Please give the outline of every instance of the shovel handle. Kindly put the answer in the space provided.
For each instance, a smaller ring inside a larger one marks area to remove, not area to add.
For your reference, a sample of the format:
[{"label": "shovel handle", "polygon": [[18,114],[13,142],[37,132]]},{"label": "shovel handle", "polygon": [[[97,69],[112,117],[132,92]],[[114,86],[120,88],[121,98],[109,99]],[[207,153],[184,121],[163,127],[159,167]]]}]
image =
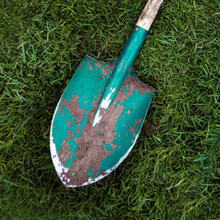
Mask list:
[{"label": "shovel handle", "polygon": [[97,108],[93,122],[93,126],[100,122],[102,116],[108,109],[114,100],[125,79],[127,76],[128,72],[132,66],[141,47],[155,18],[160,7],[164,0],[149,0],[143,11],[137,23],[128,39],[124,48],[120,56],[117,60],[113,71],[109,79],[106,84],[100,100],[98,108]]},{"label": "shovel handle", "polygon": [[148,1],[141,15],[140,16],[138,21],[136,25],[143,28],[148,31],[149,31],[150,28],[163,2],[163,0],[148,0]]}]

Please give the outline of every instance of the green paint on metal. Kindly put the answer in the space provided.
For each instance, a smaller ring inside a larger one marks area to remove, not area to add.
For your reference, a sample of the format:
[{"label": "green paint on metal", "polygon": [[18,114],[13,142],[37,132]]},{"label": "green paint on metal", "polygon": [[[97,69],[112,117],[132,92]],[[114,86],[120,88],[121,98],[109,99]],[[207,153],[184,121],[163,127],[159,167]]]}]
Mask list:
[{"label": "green paint on metal", "polygon": [[[129,72],[125,82],[129,82],[123,86],[120,97],[114,101],[114,105],[110,113],[111,116],[98,124],[96,128],[92,128],[92,122],[101,96],[110,75],[114,67],[114,63],[101,63],[87,56],[86,56],[70,81],[68,86],[64,92],[56,114],[54,118],[52,132],[53,141],[56,147],[57,156],[62,155],[64,162],[65,167],[70,169],[67,177],[70,179],[80,176],[84,176],[85,180],[90,177],[92,179],[101,175],[116,165],[132,146],[135,140],[136,135],[139,134],[142,125],[150,103],[153,96],[153,89],[137,80],[133,69]],[[82,180],[79,177],[73,185],[80,185]],[[110,121],[113,121],[113,132],[109,126]],[[102,152],[107,155],[101,159]],[[96,130],[93,135],[92,130]],[[68,181],[67,185],[72,183]],[[121,112],[118,113],[119,108]],[[100,151],[96,148],[99,147]],[[87,153],[91,151],[91,154]],[[80,168],[74,169],[80,166]],[[92,151],[94,148],[95,152]]]},{"label": "green paint on metal", "polygon": [[[67,138],[68,135],[67,130],[71,130],[73,128],[71,128],[66,124],[68,123],[64,123],[63,119],[64,111],[65,113],[65,120],[70,120],[72,119],[70,114],[67,110],[65,106],[63,106],[63,110],[60,110],[56,116],[55,120],[53,124],[53,133],[54,143],[56,143],[56,148],[58,153],[61,147],[63,140]],[[62,124],[62,128],[64,132],[60,132],[60,128],[57,127],[58,124]],[[75,121],[75,119],[72,120]]]},{"label": "green paint on metal", "polygon": [[[114,62],[103,63],[91,58],[87,56],[83,59],[64,92],[53,121],[52,132],[52,137],[55,148],[56,154],[52,154],[52,158],[58,156],[61,164],[67,168],[66,178],[63,177],[64,173],[59,173],[60,178],[66,185],[70,184],[79,186],[86,182],[89,178],[93,179],[102,175],[107,175],[106,171],[118,164],[131,148],[134,143],[136,138],[140,131],[154,93],[154,89],[140,82],[136,77],[132,64],[147,33],[144,29],[135,27],[122,53],[119,59]],[[117,88],[118,92],[114,101],[114,104],[110,107],[111,111],[107,111],[100,123],[93,127],[92,123],[100,101],[104,91],[106,92],[106,85],[110,88]],[[116,82],[118,76],[120,82]],[[66,181],[70,178],[70,182]],[[123,82],[121,90],[120,89]]]},{"label": "green paint on metal", "polygon": [[127,90],[124,86],[123,88],[123,92],[126,96]]},{"label": "green paint on metal", "polygon": [[74,155],[77,148],[76,142],[75,144],[72,139],[71,141],[67,141],[68,145],[71,146],[70,151],[70,153],[68,159],[66,161],[65,165],[68,169],[71,165],[72,163],[76,158],[75,155]]},{"label": "green paint on metal", "polygon": [[105,149],[108,151],[113,151],[112,146],[108,143],[109,144],[105,144]]},{"label": "green paint on metal", "polygon": [[[114,105],[115,109],[119,103],[120,105],[120,100],[118,100],[116,104]],[[125,93],[125,95],[126,95],[126,94]]]},{"label": "green paint on metal", "polygon": [[110,78],[107,83],[104,91],[101,98],[99,107],[98,108],[96,114],[100,110],[102,102],[108,97],[109,100],[111,100],[110,104],[112,103],[114,99],[126,77],[135,60],[140,49],[148,33],[148,31],[138,26],[135,26],[131,33],[121,54],[117,61],[113,72],[111,77]]},{"label": "green paint on metal", "polygon": [[101,147],[102,150],[111,151],[112,153],[113,149],[110,143],[106,143],[108,144],[102,144]]},{"label": "green paint on metal", "polygon": [[68,169],[71,165],[72,161],[76,159],[75,155],[73,158],[72,156],[70,161],[70,159],[66,161],[65,165]]},{"label": "green paint on metal", "polygon": [[96,173],[92,172],[92,167],[90,167],[87,174],[88,174],[88,176],[92,179],[94,179],[93,175]]},{"label": "green paint on metal", "polygon": [[[124,146],[132,146],[134,142],[136,137],[139,133],[143,124],[147,111],[145,110],[149,108],[153,95],[153,93],[149,94],[144,92],[141,96],[139,92],[134,90],[129,98],[123,102],[123,106],[124,108],[122,113],[120,117],[118,118],[116,126],[113,132],[117,132],[114,139],[112,143],[118,147],[114,149],[114,153],[108,156],[105,160],[101,161],[100,171],[103,170],[107,170],[111,168],[112,164],[116,164],[120,160],[122,155],[126,154],[128,150],[128,148],[124,148]],[[137,109],[139,109],[138,114],[131,114],[131,111],[137,112]],[[129,101],[133,99],[137,100],[135,101],[137,102],[131,102]],[[139,103],[136,106],[135,103]]]}]

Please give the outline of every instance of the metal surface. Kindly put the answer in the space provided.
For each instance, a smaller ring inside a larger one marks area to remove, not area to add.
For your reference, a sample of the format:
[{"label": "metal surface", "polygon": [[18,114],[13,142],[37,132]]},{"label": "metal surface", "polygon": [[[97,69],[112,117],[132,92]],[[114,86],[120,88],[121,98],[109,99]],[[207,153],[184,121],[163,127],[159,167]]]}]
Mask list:
[{"label": "metal surface", "polygon": [[115,67],[110,79],[108,81],[103,92],[93,123],[93,125],[94,125],[99,122],[103,114],[108,108],[111,104],[119,90],[127,75],[128,70],[129,70],[134,62],[139,51],[148,33],[149,32],[142,28],[141,27],[135,26],[131,33],[123,50],[120,56],[117,60]]},{"label": "metal surface", "polygon": [[[98,61],[88,56],[83,59],[69,83],[60,100],[55,111],[51,127],[50,142],[51,155],[57,173],[64,185],[68,187],[77,187],[87,185],[97,181],[101,179],[116,169],[119,165],[126,157],[133,147],[139,134],[149,107],[154,92],[153,88],[139,81],[135,75],[134,70],[131,66],[137,54],[136,51],[132,57],[125,54],[118,60],[106,63]],[[113,101],[106,111],[100,108],[101,98],[106,90],[109,86],[113,72],[119,76],[123,73],[125,78],[121,85],[116,83],[112,85],[118,90]],[[130,46],[138,40],[137,35],[130,35],[135,37],[130,38],[125,47],[129,49]],[[93,123],[98,108],[100,111],[101,118],[98,123]],[[121,61],[126,67],[120,68]],[[125,65],[130,62],[129,66]],[[136,31],[141,30],[135,28]]]}]

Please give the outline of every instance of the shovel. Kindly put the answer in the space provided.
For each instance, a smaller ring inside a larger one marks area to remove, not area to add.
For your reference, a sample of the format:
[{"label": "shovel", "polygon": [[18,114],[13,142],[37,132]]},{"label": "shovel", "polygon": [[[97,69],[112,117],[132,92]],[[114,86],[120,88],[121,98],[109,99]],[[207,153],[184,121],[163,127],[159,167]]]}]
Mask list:
[{"label": "shovel", "polygon": [[138,80],[134,72],[133,63],[161,5],[164,0],[149,0],[130,36],[119,58],[110,62],[101,62],[85,55],[61,97],[58,103],[53,116],[50,133],[50,148],[52,160],[56,171],[63,184],[67,187],[81,187],[96,182],[109,174],[118,167],[127,156],[132,149],[139,135],[155,90],[151,87]]}]

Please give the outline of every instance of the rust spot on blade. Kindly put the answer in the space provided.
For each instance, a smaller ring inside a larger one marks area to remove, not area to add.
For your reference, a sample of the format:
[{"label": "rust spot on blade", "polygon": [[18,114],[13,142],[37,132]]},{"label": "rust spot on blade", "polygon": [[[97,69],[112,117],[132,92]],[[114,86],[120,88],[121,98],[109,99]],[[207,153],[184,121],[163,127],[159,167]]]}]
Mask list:
[{"label": "rust spot on blade", "polygon": [[95,65],[100,68],[102,65],[102,63],[100,62],[95,62]]},{"label": "rust spot on blade", "polygon": [[100,171],[102,176],[103,175],[105,174],[105,171],[103,170]]},{"label": "rust spot on blade", "polygon": [[67,142],[67,141],[72,139],[74,137],[74,133],[72,131],[68,130],[67,131],[68,135],[66,139],[63,140],[61,147],[58,154],[60,162],[63,164],[65,164],[65,163],[69,157],[70,153],[70,148],[68,143]]},{"label": "rust spot on blade", "polygon": [[79,131],[80,127],[80,123],[76,129],[76,132],[80,134],[80,129]]},{"label": "rust spot on blade", "polygon": [[132,131],[132,133],[135,138],[136,135],[134,129],[134,127],[133,126],[129,126],[129,129],[128,129],[131,133]]},{"label": "rust spot on blade", "polygon": [[144,92],[149,94],[155,91],[155,89],[143,83],[138,80],[136,80],[132,77],[126,77],[126,78],[122,85],[124,87],[131,91],[136,90],[136,91],[140,91],[140,96],[143,95]]},{"label": "rust spot on blade", "polygon": [[[131,126],[130,125],[128,130],[131,132],[132,132],[133,136],[136,137],[136,133],[135,132],[134,127],[139,124],[142,120],[142,118],[139,119],[134,121],[136,122]],[[137,131],[140,129],[135,130]],[[127,135],[126,134],[126,136],[127,136]]]},{"label": "rust spot on blade", "polygon": [[106,77],[107,73],[108,73],[108,69],[106,67],[102,67],[102,68],[101,72],[104,77]]},{"label": "rust spot on blade", "polygon": [[141,122],[142,120],[142,118],[141,118],[137,120],[135,120],[134,126],[135,126]]},{"label": "rust spot on blade", "polygon": [[70,121],[66,121],[66,123],[68,126],[69,127],[73,126],[72,121],[71,123],[71,119]]},{"label": "rust spot on blade", "polygon": [[115,64],[114,62],[111,66],[109,65],[105,65],[103,68],[102,66],[101,73],[104,77],[105,78],[106,77],[108,73],[112,72],[112,69],[114,69]]},{"label": "rust spot on blade", "polygon": [[61,109],[63,110],[63,106],[67,106],[66,107],[68,111],[75,120],[75,124],[77,124],[82,121],[85,110],[83,108],[79,108],[79,106],[78,101],[80,97],[78,96],[74,97],[74,96],[73,94],[74,99],[73,97],[71,101],[69,101],[64,99],[61,105]]}]

